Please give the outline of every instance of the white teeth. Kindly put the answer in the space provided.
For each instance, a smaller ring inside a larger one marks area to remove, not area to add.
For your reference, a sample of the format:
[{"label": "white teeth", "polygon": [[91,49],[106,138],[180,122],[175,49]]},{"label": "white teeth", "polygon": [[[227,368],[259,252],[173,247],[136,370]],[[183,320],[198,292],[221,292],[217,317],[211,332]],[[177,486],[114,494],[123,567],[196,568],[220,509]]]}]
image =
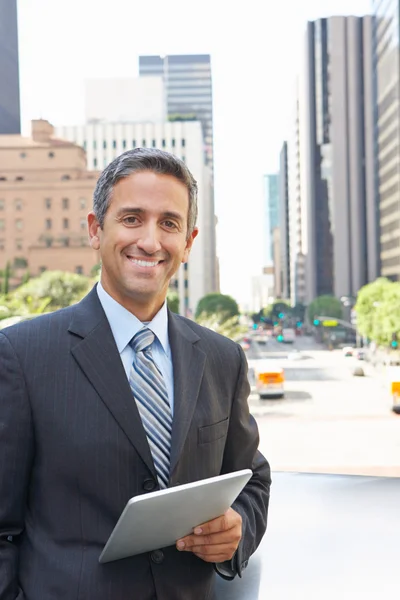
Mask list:
[{"label": "white teeth", "polygon": [[153,262],[141,260],[133,259],[132,257],[131,261],[139,266],[144,267],[155,267],[158,263],[160,261]]}]

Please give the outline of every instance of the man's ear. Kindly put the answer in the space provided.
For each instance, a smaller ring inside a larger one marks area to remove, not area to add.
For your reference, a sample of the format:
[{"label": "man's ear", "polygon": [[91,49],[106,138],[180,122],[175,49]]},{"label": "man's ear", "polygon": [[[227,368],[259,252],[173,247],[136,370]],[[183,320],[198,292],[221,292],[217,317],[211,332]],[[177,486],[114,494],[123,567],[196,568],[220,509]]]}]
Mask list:
[{"label": "man's ear", "polygon": [[184,254],[182,258],[182,263],[186,263],[188,260],[189,256],[194,240],[197,236],[199,231],[198,231],[198,227],[194,228],[191,234],[187,240],[185,249]]},{"label": "man's ear", "polygon": [[100,249],[100,244],[99,233],[100,225],[93,211],[91,211],[87,217],[88,225],[88,229],[90,240],[90,245],[93,249],[98,250]]}]

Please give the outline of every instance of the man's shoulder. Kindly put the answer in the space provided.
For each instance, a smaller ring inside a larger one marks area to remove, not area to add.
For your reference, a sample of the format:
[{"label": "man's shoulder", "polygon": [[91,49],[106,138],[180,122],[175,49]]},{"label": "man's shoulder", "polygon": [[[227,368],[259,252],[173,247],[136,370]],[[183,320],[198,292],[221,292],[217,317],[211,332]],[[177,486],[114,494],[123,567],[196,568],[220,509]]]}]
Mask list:
[{"label": "man's shoulder", "polygon": [[40,336],[44,334],[49,335],[47,334],[62,330],[64,323],[67,327],[71,319],[72,315],[76,308],[76,304],[69,307],[60,309],[56,311],[26,318],[15,324],[0,330],[0,334],[4,335],[11,341],[15,341],[34,336]]}]

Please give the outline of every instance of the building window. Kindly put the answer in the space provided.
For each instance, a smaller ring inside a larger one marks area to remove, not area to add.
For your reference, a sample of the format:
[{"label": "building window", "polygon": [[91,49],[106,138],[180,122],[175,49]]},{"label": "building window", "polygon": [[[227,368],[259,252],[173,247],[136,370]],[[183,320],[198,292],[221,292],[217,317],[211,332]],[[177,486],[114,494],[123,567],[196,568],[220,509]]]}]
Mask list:
[{"label": "building window", "polygon": [[185,162],[186,162],[186,158],[184,154],[182,157],[182,161]]},{"label": "building window", "polygon": [[19,257],[15,257],[14,260],[14,268],[19,269],[28,267],[28,261],[25,259],[27,258]]},{"label": "building window", "polygon": [[98,162],[96,156],[93,160],[93,163],[94,167],[97,167]]},{"label": "building window", "polygon": [[184,137],[181,141],[182,148],[183,147],[185,147],[185,141]]},{"label": "building window", "polygon": [[46,230],[50,230],[52,227],[52,220],[50,219],[46,219],[45,222],[45,228]]},{"label": "building window", "polygon": [[70,243],[70,239],[67,237],[63,237],[61,240],[62,245],[65,247],[69,247]]},{"label": "building window", "polygon": [[45,266],[40,266],[39,268],[39,272],[42,273],[44,273],[47,269],[47,267]]},{"label": "building window", "polygon": [[82,218],[80,221],[80,229],[84,231],[86,231],[87,228],[87,224],[86,219]]},{"label": "building window", "polygon": [[176,143],[174,137],[172,140],[172,147],[176,147],[175,146]]},{"label": "building window", "polygon": [[22,210],[23,204],[22,200],[20,199],[16,199],[14,202],[15,210],[20,211]]},{"label": "building window", "polygon": [[54,152],[49,152],[48,155],[49,158],[54,158],[55,155]]},{"label": "building window", "polygon": [[146,147],[146,141],[144,138],[142,141],[142,147]]},{"label": "building window", "polygon": [[45,243],[46,247],[52,247],[53,242],[53,238],[49,237],[48,236],[45,240]]},{"label": "building window", "polygon": [[103,142],[103,149],[106,149],[107,147],[107,142],[105,139]]},{"label": "building window", "polygon": [[113,140],[113,149],[116,149],[117,148],[117,144],[116,140]]},{"label": "building window", "polygon": [[22,219],[17,219],[15,222],[15,226],[17,230],[22,230],[23,228],[23,223]]},{"label": "building window", "polygon": [[85,198],[80,198],[80,208],[81,210],[85,209],[87,205],[86,200]]},{"label": "building window", "polygon": [[95,140],[93,140],[93,149],[96,150],[97,150],[97,141]]},{"label": "building window", "polygon": [[51,209],[52,202],[51,198],[45,198],[45,208],[47,209]]},{"label": "building window", "polygon": [[62,180],[67,181],[65,180],[70,180],[70,175],[66,174],[62,176],[61,179]]},{"label": "building window", "polygon": [[123,139],[122,144],[123,149],[126,149],[127,145],[127,143],[125,139],[124,141]]},{"label": "building window", "polygon": [[135,148],[136,148],[136,140],[134,140],[136,139],[132,140],[132,147]]},{"label": "building window", "polygon": [[162,139],[162,147],[165,148],[166,146],[166,140],[164,139]]},{"label": "building window", "polygon": [[17,181],[23,181],[24,179],[24,177],[22,176],[18,176],[14,179]]},{"label": "building window", "polygon": [[4,199],[0,199],[0,210],[4,210],[5,203]]},{"label": "building window", "polygon": [[69,229],[69,219],[65,218],[63,220],[63,229]]},{"label": "building window", "polygon": [[3,239],[0,239],[0,251],[4,251],[5,249],[5,243]]},{"label": "building window", "polygon": [[69,209],[69,199],[67,198],[63,198],[62,201],[62,207],[65,211],[65,209]]},{"label": "building window", "polygon": [[3,231],[5,228],[5,221],[4,219],[0,219],[0,231]]},{"label": "building window", "polygon": [[84,150],[86,151],[87,147],[87,142],[88,141],[84,140],[83,145]]},{"label": "building window", "polygon": [[20,154],[20,158],[22,158],[22,159],[26,158],[26,154],[25,152],[21,152]]},{"label": "building window", "polygon": [[79,265],[75,267],[75,273],[77,274],[81,274],[82,276],[83,272],[83,267]]},{"label": "building window", "polygon": [[154,138],[152,141],[152,147],[155,148],[156,146],[156,141]]}]

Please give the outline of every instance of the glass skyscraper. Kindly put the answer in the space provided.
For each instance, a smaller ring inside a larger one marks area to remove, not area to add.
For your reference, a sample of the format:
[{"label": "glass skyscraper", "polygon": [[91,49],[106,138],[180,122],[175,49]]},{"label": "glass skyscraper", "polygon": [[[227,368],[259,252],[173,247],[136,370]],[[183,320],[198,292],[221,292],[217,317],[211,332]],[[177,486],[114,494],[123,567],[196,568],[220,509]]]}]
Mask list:
[{"label": "glass skyscraper", "polygon": [[17,13],[17,5],[16,0],[0,0],[0,134],[20,134],[21,130],[20,117],[19,63],[18,52],[18,36]]}]

